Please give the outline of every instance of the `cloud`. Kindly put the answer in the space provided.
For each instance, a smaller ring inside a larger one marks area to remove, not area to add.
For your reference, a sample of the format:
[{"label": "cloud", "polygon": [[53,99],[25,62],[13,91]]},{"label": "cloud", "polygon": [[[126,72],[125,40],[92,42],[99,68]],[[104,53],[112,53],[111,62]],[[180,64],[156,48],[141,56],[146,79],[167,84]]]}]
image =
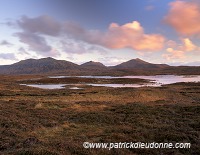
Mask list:
[{"label": "cloud", "polygon": [[168,60],[169,61],[176,60],[180,60],[185,59],[185,55],[184,51],[176,50],[172,48],[167,48],[166,51],[168,52],[162,55],[163,58]]},{"label": "cloud", "polygon": [[0,45],[11,46],[13,45],[9,42],[5,40],[4,40],[0,42]]},{"label": "cloud", "polygon": [[110,66],[112,66],[117,65],[127,61],[130,59],[118,57],[113,56],[115,57],[106,57],[100,58],[97,60],[105,65]]},{"label": "cloud", "polygon": [[194,44],[190,38],[181,38],[180,41],[181,39],[181,44],[177,44],[176,42],[171,40],[167,42],[166,46],[170,48],[176,49],[179,50],[186,52],[189,52],[198,50],[199,47]]},{"label": "cloud", "polygon": [[200,61],[194,61],[196,62],[190,62],[183,65],[190,66],[200,66]]},{"label": "cloud", "polygon": [[19,37],[20,41],[21,42],[22,42],[28,45],[30,50],[32,50],[38,52],[47,52],[51,51],[51,46],[47,45],[46,40],[42,37],[38,35],[32,33],[26,32],[19,32],[14,34],[18,37]]},{"label": "cloud", "polygon": [[[33,18],[32,18],[25,16],[23,16],[16,22],[18,26],[22,31],[23,32],[18,32],[13,35],[16,36],[17,36],[21,42],[27,45],[28,45],[29,50],[34,51],[38,54],[44,56],[55,56],[60,54],[59,52],[48,44],[46,40],[48,38],[47,36],[57,37],[60,35],[61,29],[62,28],[61,23],[60,23],[53,18],[49,16],[45,15],[37,17]],[[20,52],[25,54],[23,50],[20,51]]]},{"label": "cloud", "polygon": [[77,23],[73,22],[64,22],[62,25],[62,29],[64,33],[73,38],[77,38],[81,39],[85,37],[85,34],[86,36],[88,32]]},{"label": "cloud", "polygon": [[93,46],[93,45],[89,47],[88,50],[92,52],[97,52],[103,55],[107,53],[107,50],[104,48],[97,46]]},{"label": "cloud", "polygon": [[51,52],[50,50],[47,54],[46,52],[41,55],[49,57],[47,56],[56,57],[57,57],[61,55],[59,51],[57,49],[53,48],[52,47]]},{"label": "cloud", "polygon": [[184,38],[183,40],[182,38],[183,46],[182,50],[189,51],[193,51],[198,48],[197,47],[197,46],[193,44],[191,40],[188,38]]},{"label": "cloud", "polygon": [[12,19],[5,19],[5,21],[4,22],[0,22],[0,25],[10,26],[8,27],[16,28],[16,21],[10,20]]},{"label": "cloud", "polygon": [[179,59],[179,60],[183,59],[182,60],[186,58],[186,54],[193,52],[199,49],[200,49],[200,48],[193,43],[190,38],[182,38],[180,39],[182,43],[181,44],[177,44],[175,41],[171,40],[169,40],[166,44],[167,47],[166,52],[168,53],[165,53],[162,55],[165,59],[170,60]]},{"label": "cloud", "polygon": [[22,47],[21,46],[18,50],[20,55],[21,54],[24,55],[24,54],[27,55],[31,55]]},{"label": "cloud", "polygon": [[166,42],[166,46],[171,48],[175,48],[177,45],[177,43],[175,41],[171,40],[170,40]]},{"label": "cloud", "polygon": [[[44,37],[31,33],[27,32],[18,32],[20,33],[15,33],[15,35],[19,37],[20,41],[21,42],[22,42],[28,45],[29,49],[30,50],[34,51],[38,54],[44,56],[55,56],[55,57],[60,55],[59,51],[55,49],[48,45]],[[21,53],[28,53],[22,48],[20,48]]]},{"label": "cloud", "polygon": [[107,52],[104,48],[97,46],[91,45],[82,41],[77,41],[69,39],[67,41],[63,41],[62,39],[61,43],[61,47],[62,51],[66,51],[66,53],[74,54],[78,54],[91,53],[97,52],[101,54],[105,54]]},{"label": "cloud", "polygon": [[102,39],[103,44],[107,47],[116,49],[121,48],[131,48],[135,50],[142,51],[158,51],[162,49],[164,44],[165,39],[162,35],[158,34],[145,34],[144,31],[143,27],[141,26],[139,22],[135,21],[131,22],[133,23],[128,23],[121,26],[115,23],[110,24],[109,30],[108,31]]},{"label": "cloud", "polygon": [[11,53],[0,53],[0,59],[11,60],[17,60],[17,57],[16,59],[15,54]]},{"label": "cloud", "polygon": [[169,11],[167,15],[164,19],[166,23],[173,27],[177,32],[183,35],[189,35],[187,36],[196,35],[200,36],[200,6],[198,2],[196,1],[186,1],[176,0],[175,2],[171,2]]},{"label": "cloud", "polygon": [[49,16],[45,15],[34,18],[30,18],[26,16],[21,17],[21,19],[17,21],[18,26],[25,31],[31,33],[36,33],[43,34],[51,36],[58,36],[61,31],[61,24],[58,22],[53,18]]},{"label": "cloud", "polygon": [[[134,50],[145,51],[158,51],[162,49],[164,44],[165,39],[162,35],[158,34],[145,34],[143,28],[138,21],[134,21],[131,23],[127,23],[121,26],[120,26],[116,23],[111,23],[107,31],[105,32],[101,32],[97,30],[85,30],[79,26],[77,26],[70,31],[69,35],[75,38],[92,44],[100,45],[107,48],[114,49],[126,48],[130,48]],[[67,30],[71,30],[71,27],[70,29]]]},{"label": "cloud", "polygon": [[[36,53],[42,52],[43,56],[45,51],[47,53],[52,50],[52,46],[48,45],[46,39],[48,38],[47,35],[53,37],[57,39],[63,40],[62,46],[65,51],[70,53],[74,52],[79,54],[87,52],[96,51],[100,52],[104,50],[99,50],[101,45],[102,49],[105,49],[102,47],[113,49],[129,48],[134,50],[141,51],[158,51],[162,49],[164,44],[165,40],[164,36],[157,34],[146,34],[143,28],[138,21],[134,21],[120,26],[116,23],[111,23],[107,30],[103,32],[99,30],[88,30],[76,23],[67,21],[65,22],[59,22],[53,18],[44,14],[43,16],[32,18],[24,16],[19,20],[17,22],[18,26],[20,27],[22,31],[15,34],[20,40],[22,42],[28,45],[29,49],[38,52]],[[77,45],[80,41],[84,43],[89,44],[93,47],[91,48],[84,46]],[[76,40],[77,44],[74,44],[70,42],[67,43],[66,40],[70,40],[68,39]],[[94,45],[96,49],[94,49]]]}]

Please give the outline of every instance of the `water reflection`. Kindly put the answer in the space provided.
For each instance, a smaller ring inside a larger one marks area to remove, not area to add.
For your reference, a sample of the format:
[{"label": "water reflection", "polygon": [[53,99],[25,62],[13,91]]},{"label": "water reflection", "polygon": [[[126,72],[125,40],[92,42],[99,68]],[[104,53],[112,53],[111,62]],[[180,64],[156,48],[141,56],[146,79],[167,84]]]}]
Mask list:
[{"label": "water reflection", "polygon": [[88,84],[86,85],[95,86],[101,86],[106,87],[121,88],[133,88],[146,87],[144,86],[149,87],[158,87],[162,86],[156,83],[147,83],[145,84]]},{"label": "water reflection", "polygon": [[49,76],[49,78],[67,78],[71,77],[88,78],[103,78],[107,79],[122,78],[130,78],[130,79],[134,78],[145,79],[150,80],[156,83],[156,85],[161,84],[161,85],[166,84],[171,84],[179,82],[200,82],[200,76],[192,75],[183,76],[171,75],[157,75],[155,76],[120,76],[116,77],[112,76]]},{"label": "water reflection", "polygon": [[[135,88],[148,86],[146,87],[159,87],[163,85],[176,83],[181,82],[200,82],[200,76],[196,76],[190,75],[185,76],[167,75],[157,75],[155,76],[123,76],[119,77],[105,76],[49,76],[49,78],[67,78],[71,77],[88,78],[103,78],[107,79],[122,78],[133,78],[146,79],[151,81],[151,83],[135,84],[99,84],[87,83],[84,85],[95,86],[114,87],[114,88],[125,87],[133,87]],[[27,86],[35,87],[45,89],[61,89],[65,87],[66,86],[73,86],[68,89],[82,89],[84,88],[74,87],[75,84],[39,84],[41,85],[35,84],[27,84]]]},{"label": "water reflection", "polygon": [[65,84],[22,84],[20,85],[24,85],[37,88],[46,89],[61,89],[65,87]]}]

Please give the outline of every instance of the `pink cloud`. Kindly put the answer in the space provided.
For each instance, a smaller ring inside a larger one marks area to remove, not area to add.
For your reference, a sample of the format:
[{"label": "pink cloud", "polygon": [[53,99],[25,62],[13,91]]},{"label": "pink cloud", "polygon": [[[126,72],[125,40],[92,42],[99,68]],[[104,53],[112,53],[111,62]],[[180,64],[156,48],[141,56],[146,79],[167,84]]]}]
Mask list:
[{"label": "pink cloud", "polygon": [[165,39],[162,35],[158,34],[145,34],[143,27],[141,26],[139,22],[135,21],[131,22],[133,23],[128,23],[121,26],[115,23],[110,24],[110,26],[108,30],[102,37],[100,44],[105,46],[109,48],[115,49],[124,48],[131,48],[135,50],[142,51],[157,51],[162,50]]},{"label": "pink cloud", "polygon": [[107,30],[103,32],[99,30],[88,30],[84,28],[80,25],[74,22],[59,22],[53,18],[49,16],[41,16],[33,18],[28,17],[24,16],[19,20],[17,22],[18,26],[24,31],[16,33],[20,40],[22,42],[28,45],[30,50],[45,52],[51,51],[52,47],[47,43],[46,39],[46,35],[54,37],[67,38],[74,39],[72,40],[77,40],[94,45],[99,45],[106,48],[115,49],[128,48],[139,51],[145,51],[149,52],[162,50],[164,45],[165,39],[161,34],[149,34],[145,33],[144,29],[138,21],[134,21],[130,23],[126,23],[123,25],[119,25],[116,23],[111,23]]},{"label": "pink cloud", "polygon": [[170,9],[167,15],[166,17],[165,15],[165,22],[171,26],[179,33],[183,35],[200,35],[200,5],[196,2],[198,1],[186,1],[176,0],[175,2],[171,2],[170,5]]},{"label": "pink cloud", "polygon": [[176,50],[175,50],[172,48],[167,48],[166,51],[168,52],[162,55],[163,58],[168,60],[169,61],[178,60],[176,59],[181,60],[185,58],[185,54],[184,51]]},{"label": "pink cloud", "polygon": [[166,48],[166,53],[165,53],[161,56],[164,56],[162,57],[168,60],[175,60],[180,59],[178,60],[183,60],[185,59],[187,54],[191,52],[195,52],[194,51],[199,49],[199,47],[194,44],[189,38],[181,38],[182,43],[180,44],[178,44],[174,41],[170,40],[166,43],[167,49]]},{"label": "pink cloud", "polygon": [[188,38],[184,38],[183,40],[182,38],[183,45],[183,49],[182,50],[189,51],[193,51],[198,48],[197,47],[197,46],[193,44],[193,42]]},{"label": "pink cloud", "polygon": [[166,46],[171,47],[169,48],[174,48],[178,45],[177,44],[175,41],[171,40],[170,40],[166,42]]},{"label": "pink cloud", "polygon": [[164,44],[165,39],[162,35],[158,34],[147,34],[145,33],[143,28],[138,21],[134,21],[133,22],[122,25],[121,26],[116,23],[111,23],[106,32],[102,32],[98,30],[86,30],[78,25],[74,23],[73,24],[69,23],[65,23],[65,33],[71,37],[71,38],[78,39],[85,42],[93,44],[100,45],[107,48],[113,49],[130,48],[134,50],[143,51],[158,51],[162,49]]}]

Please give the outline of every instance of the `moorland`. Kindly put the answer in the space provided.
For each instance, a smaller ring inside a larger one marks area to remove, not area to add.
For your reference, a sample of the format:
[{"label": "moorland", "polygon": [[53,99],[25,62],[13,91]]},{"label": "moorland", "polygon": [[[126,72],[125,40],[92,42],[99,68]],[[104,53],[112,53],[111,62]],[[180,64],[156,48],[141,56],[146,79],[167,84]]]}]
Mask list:
[{"label": "moorland", "polygon": [[[62,89],[42,89],[19,85],[22,83],[43,83],[47,84],[64,83],[80,83],[84,82],[103,83],[112,83],[107,79],[63,78],[50,79],[43,75],[2,75],[0,78],[0,138],[0,154],[8,154],[33,155],[37,154],[54,155],[77,154],[81,155],[98,154],[121,154],[140,154],[144,155],[149,154],[175,154],[179,155],[184,154],[200,154],[200,83],[179,83],[167,85],[160,87],[122,88],[83,86],[84,89],[73,90],[68,88],[67,86]],[[184,142],[191,143],[191,149],[113,149],[109,150],[105,149],[85,149],[82,144],[86,141],[91,142],[171,142]],[[114,83],[139,83],[148,81],[140,79],[115,79]]]}]

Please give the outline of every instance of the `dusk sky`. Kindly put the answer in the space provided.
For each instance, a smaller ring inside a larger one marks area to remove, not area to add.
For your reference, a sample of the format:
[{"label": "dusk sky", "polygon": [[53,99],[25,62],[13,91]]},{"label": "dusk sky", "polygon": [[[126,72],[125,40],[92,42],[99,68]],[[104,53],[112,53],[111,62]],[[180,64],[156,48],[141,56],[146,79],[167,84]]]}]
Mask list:
[{"label": "dusk sky", "polygon": [[154,63],[165,63],[175,65],[200,65],[200,1],[196,0],[103,0],[0,0],[0,65],[11,64],[21,60],[32,58],[36,59],[46,57],[52,57],[56,59],[71,61],[75,63],[80,64],[91,60],[95,61],[99,61],[107,65],[115,65],[131,59],[138,58]]}]

